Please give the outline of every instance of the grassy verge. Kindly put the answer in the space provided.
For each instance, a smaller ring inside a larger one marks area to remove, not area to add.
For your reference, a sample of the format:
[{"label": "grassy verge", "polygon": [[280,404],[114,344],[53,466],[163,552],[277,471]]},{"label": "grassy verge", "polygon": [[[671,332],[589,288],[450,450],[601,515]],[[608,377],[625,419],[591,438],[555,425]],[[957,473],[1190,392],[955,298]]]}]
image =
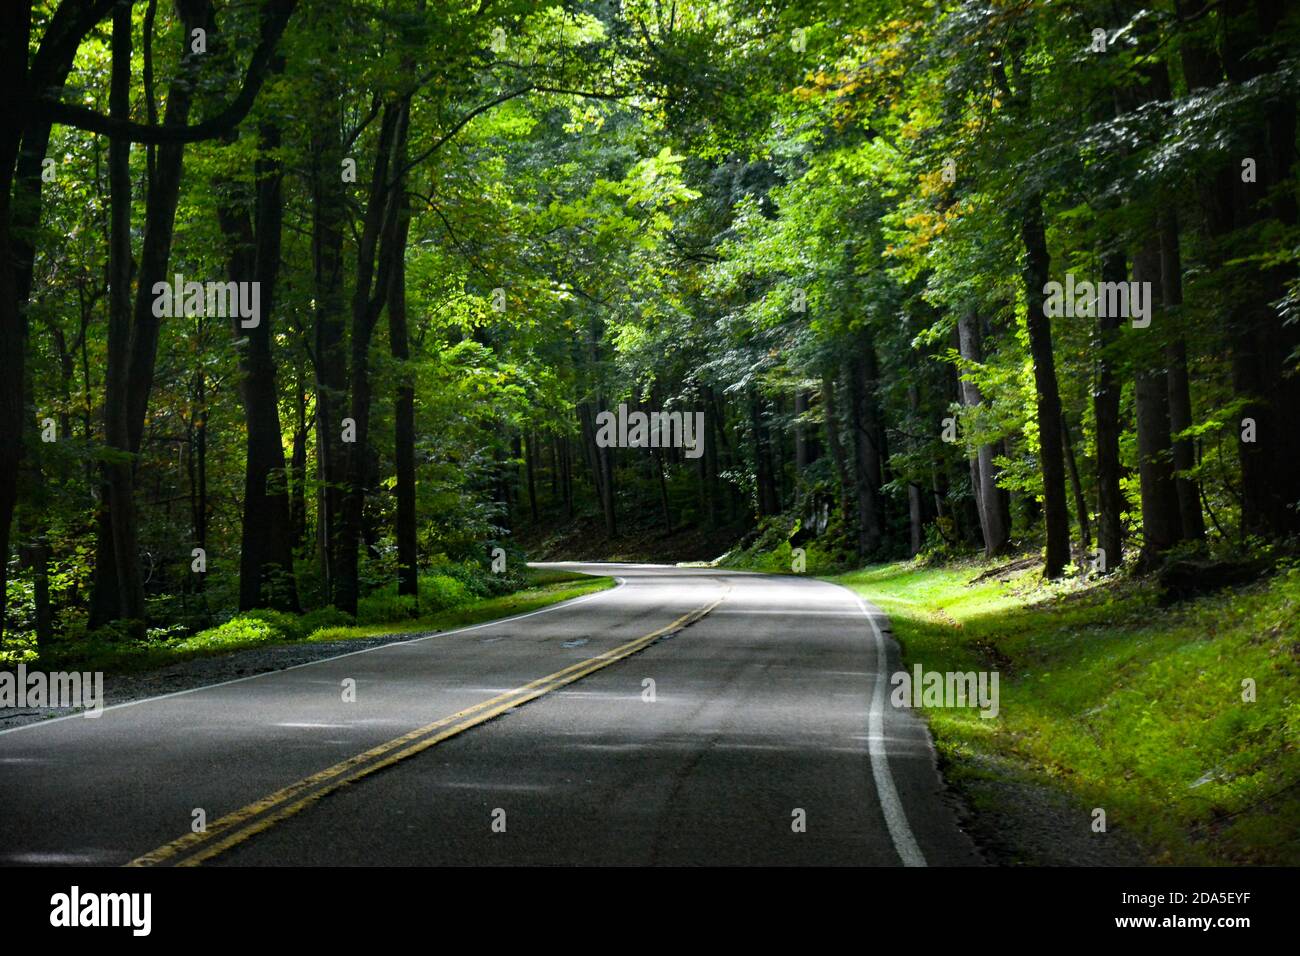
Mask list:
[{"label": "grassy verge", "polygon": [[[1227,591],[1168,608],[1159,608],[1152,586],[1131,580],[1043,585],[1031,569],[973,581],[991,565],[971,564],[933,568],[902,562],[831,577],[863,595],[889,613],[908,668],[919,663],[928,671],[997,670],[1000,674],[1000,716],[990,720],[971,709],[932,709],[925,712],[948,777],[960,793],[985,796],[973,806],[976,817],[1009,813],[1009,808],[988,802],[981,780],[1011,764],[1062,795],[1081,812],[1068,826],[1091,830],[1091,808],[1104,808],[1109,831],[1119,827],[1137,839],[1151,862],[1191,864],[1225,863],[1296,864],[1300,857],[1300,569],[1292,569],[1249,588]],[[1256,701],[1243,701],[1245,680],[1254,681]]]},{"label": "grassy verge", "polygon": [[[257,611],[240,614],[222,624],[189,636],[160,640],[138,641],[109,641],[88,640],[67,646],[58,656],[38,665],[52,669],[98,670],[119,674],[149,670],[188,660],[255,648],[336,641],[387,635],[418,634],[448,630],[520,614],[614,586],[615,580],[547,569],[527,569],[523,588],[504,595],[477,598],[459,591],[449,597],[444,593],[429,593],[421,580],[421,604],[434,604],[437,608],[413,613],[411,599],[396,599],[395,595],[378,594],[364,602],[360,622],[332,609],[296,615],[270,611]],[[439,606],[449,600],[452,606]]]},{"label": "grassy verge", "polygon": [[552,604],[613,587],[616,582],[610,577],[595,577],[550,569],[529,569],[530,584],[527,588],[502,596],[484,599],[466,606],[444,609],[417,618],[378,624],[364,624],[321,628],[308,637],[307,641],[329,641],[398,633],[419,633],[448,630],[533,611]]}]

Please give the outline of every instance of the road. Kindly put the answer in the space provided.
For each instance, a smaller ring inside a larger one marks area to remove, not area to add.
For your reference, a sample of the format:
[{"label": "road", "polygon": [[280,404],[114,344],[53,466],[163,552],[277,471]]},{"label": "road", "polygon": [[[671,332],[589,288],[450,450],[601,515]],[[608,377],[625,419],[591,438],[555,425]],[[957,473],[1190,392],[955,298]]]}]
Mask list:
[{"label": "road", "polygon": [[565,564],[566,568],[619,577],[621,586],[520,617],[421,638],[197,690],[108,708],[97,720],[77,716],[0,732],[0,865],[567,865],[965,865],[980,860],[944,800],[927,731],[915,715],[889,706],[887,676],[899,667],[885,617],[843,588],[811,579],[646,565]]}]

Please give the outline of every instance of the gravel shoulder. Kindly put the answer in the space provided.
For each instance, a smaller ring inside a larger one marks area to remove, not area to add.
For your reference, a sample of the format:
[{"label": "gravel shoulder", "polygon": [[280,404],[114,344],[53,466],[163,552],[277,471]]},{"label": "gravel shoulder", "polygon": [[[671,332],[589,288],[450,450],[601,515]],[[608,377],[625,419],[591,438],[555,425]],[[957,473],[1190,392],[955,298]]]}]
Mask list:
[{"label": "gravel shoulder", "polygon": [[[331,641],[268,646],[241,650],[217,656],[195,658],[152,670],[117,675],[104,674],[104,707],[217,684],[292,667],[388,644],[407,641],[436,632],[417,632]],[[0,731],[77,713],[79,708],[57,707],[0,709]]]}]

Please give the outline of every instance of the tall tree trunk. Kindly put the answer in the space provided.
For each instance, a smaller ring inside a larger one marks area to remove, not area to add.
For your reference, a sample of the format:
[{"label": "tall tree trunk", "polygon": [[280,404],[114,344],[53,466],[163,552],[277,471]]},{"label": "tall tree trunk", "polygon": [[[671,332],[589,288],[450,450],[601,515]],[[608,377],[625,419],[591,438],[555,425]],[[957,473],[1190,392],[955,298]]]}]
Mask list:
[{"label": "tall tree trunk", "polygon": [[[1005,552],[1009,545],[1010,531],[1000,490],[996,484],[997,470],[994,463],[996,448],[994,444],[985,442],[978,445],[972,468],[973,492],[977,497],[978,510],[984,539],[986,556],[991,557]],[[963,312],[958,321],[959,350],[962,358],[971,363],[982,364],[984,360],[982,338],[978,317],[973,311]],[[963,403],[969,407],[979,407],[983,401],[979,387],[964,374],[960,380]]]},{"label": "tall tree trunk", "polygon": [[[1208,237],[1207,265],[1233,289],[1225,306],[1234,393],[1243,403],[1242,418],[1253,420],[1258,440],[1238,443],[1241,470],[1242,532],[1272,537],[1300,531],[1300,430],[1293,426],[1300,414],[1300,377],[1289,372],[1284,359],[1300,347],[1300,325],[1285,325],[1272,303],[1282,295],[1288,273],[1283,267],[1261,269],[1252,256],[1267,251],[1249,231],[1270,213],[1286,226],[1296,224],[1295,189],[1277,187],[1290,176],[1295,156],[1296,96],[1291,88],[1281,88],[1266,105],[1264,122],[1245,131],[1245,145],[1203,180],[1199,189]],[[1238,86],[1256,81],[1262,74],[1278,70],[1279,47],[1260,46],[1259,37],[1274,37],[1287,8],[1284,0],[1229,0],[1219,5],[1222,61],[1213,45],[1192,33],[1181,45],[1182,67],[1190,91],[1211,89],[1226,78]],[[1241,157],[1250,157],[1257,162],[1257,182],[1242,182]],[[1239,435],[1240,424],[1233,422],[1231,432]]]},{"label": "tall tree trunk", "polygon": [[[877,437],[874,380],[869,378],[867,358],[865,354],[856,354],[849,360],[850,416],[854,453],[854,471],[858,525],[858,551],[860,557],[872,556],[880,547],[883,536],[883,516],[880,496],[881,476],[880,450],[876,442]],[[870,342],[865,342],[862,349],[874,349]]]},{"label": "tall tree trunk", "polygon": [[607,532],[611,539],[616,538],[618,527],[616,509],[614,455],[615,449],[611,447],[596,447],[596,457],[601,473],[602,502]]},{"label": "tall tree trunk", "polygon": [[1068,509],[1066,502],[1062,438],[1062,410],[1055,368],[1050,319],[1044,313],[1044,288],[1049,279],[1050,263],[1040,197],[1034,196],[1024,207],[1020,224],[1021,237],[1025,250],[1024,280],[1027,303],[1026,321],[1035,382],[1046,543],[1044,575],[1049,578],[1060,577],[1070,559]]},{"label": "tall tree trunk", "polygon": [[809,396],[807,390],[797,387],[794,392],[794,416],[795,495],[797,506],[802,502],[803,492],[803,476],[809,464],[809,446],[806,426],[804,420],[809,408]]},{"label": "tall tree trunk", "polygon": [[[166,281],[183,168],[184,144],[169,143],[158,146],[156,161],[151,162],[146,199],[145,224],[134,304],[119,334],[125,336],[124,353],[118,360],[126,363],[115,383],[116,400],[125,404],[116,414],[122,415],[127,444],[119,446],[106,436],[111,447],[128,449],[132,457],[139,454],[152,386],[161,322],[153,312],[155,283]],[[136,525],[134,496],[134,466],[127,468],[125,478],[116,475],[111,482],[127,482],[133,493],[100,512],[94,587],[90,621],[93,628],[126,614],[120,595],[124,577],[116,562],[123,552],[113,539],[116,526]],[[168,126],[183,126],[188,122],[201,55],[191,54],[190,31],[198,26],[215,32],[210,1],[199,0],[182,8],[181,68],[169,88],[164,124]],[[126,78],[128,103],[122,118],[129,118],[129,61]],[[114,160],[110,141],[110,169]],[[114,514],[115,510],[132,512],[128,514]],[[130,288],[123,292],[130,300]]]},{"label": "tall tree trunk", "polygon": [[[20,492],[27,504],[17,510],[20,539],[20,564],[31,572],[35,618],[35,630],[38,652],[50,650],[53,634],[53,620],[49,594],[48,572],[50,555],[47,535],[49,510],[51,503],[42,469],[41,441],[34,435],[29,438],[22,465]],[[24,382],[26,421],[34,433],[37,429],[34,413],[36,406],[33,378],[29,373]],[[68,435],[66,421],[62,434]]]},{"label": "tall tree trunk", "polygon": [[753,436],[753,449],[757,515],[761,518],[777,514],[780,510],[775,478],[772,472],[772,455],[769,429],[764,419],[763,402],[757,391],[751,391],[749,398],[750,417]]},{"label": "tall tree trunk", "polygon": [[931,463],[931,480],[930,485],[937,525],[943,538],[948,541],[948,533],[944,530],[945,522],[949,517],[948,510],[946,504],[948,489],[947,475],[944,461],[936,456]]},{"label": "tall tree trunk", "polygon": [[[10,534],[19,495],[19,476],[24,454],[24,435],[30,416],[23,397],[26,377],[27,309],[32,286],[35,252],[34,243],[40,221],[43,163],[53,124],[37,118],[24,128],[24,118],[18,109],[0,110],[0,643],[4,635]],[[95,27],[107,6],[102,0],[92,17],[68,4],[61,5],[48,23],[35,57],[30,56],[32,9],[31,0],[14,0],[0,5],[0,83],[15,103],[20,103],[35,90],[57,95],[63,88],[82,39]]]},{"label": "tall tree trunk", "polygon": [[537,441],[535,433],[530,429],[525,436],[524,447],[527,490],[531,520],[535,526],[539,520],[536,487],[536,473]]},{"label": "tall tree trunk", "polygon": [[550,490],[549,495],[549,500],[552,506],[559,500],[560,489],[559,484],[559,438],[551,432],[548,436],[549,440],[544,439],[549,453],[549,463],[548,474]]},{"label": "tall tree trunk", "polygon": [[[193,380],[193,409],[191,419],[188,464],[188,476],[190,485],[192,538],[195,546],[207,553],[209,504],[207,484],[207,430],[208,416],[206,375],[201,367],[196,373]],[[192,580],[195,592],[203,592],[206,588],[206,574],[200,574]],[[203,338],[203,321],[200,317],[198,337]]]},{"label": "tall tree trunk", "polygon": [[272,349],[272,323],[279,272],[283,213],[282,170],[274,155],[280,144],[280,131],[269,123],[261,129],[263,155],[256,163],[255,220],[235,197],[219,203],[219,217],[231,248],[228,275],[234,283],[260,283],[258,323],[246,328],[239,317],[232,318],[232,332],[241,347],[239,385],[246,425],[245,473],[241,541],[239,606],[242,611],[262,606],[296,612],[299,608],[293,561],[293,528],[279,414],[279,393]]},{"label": "tall tree trunk", "polygon": [[1085,554],[1091,549],[1091,535],[1088,504],[1083,491],[1068,422],[1063,415],[1062,420],[1064,457],[1074,498],[1080,537],[1080,551]]},{"label": "tall tree trunk", "polygon": [[[1229,256],[1249,262],[1246,268],[1260,270],[1235,288],[1228,315],[1233,361],[1233,384],[1236,395],[1248,401],[1242,416],[1255,419],[1256,442],[1240,442],[1243,532],[1276,538],[1300,532],[1300,391],[1300,378],[1287,360],[1300,346],[1300,324],[1286,324],[1273,303],[1282,297],[1295,268],[1283,264],[1260,269],[1243,254],[1274,251],[1253,237],[1245,251],[1234,241]],[[1231,219],[1219,225],[1246,231],[1271,216],[1287,227],[1297,223],[1297,205],[1294,184],[1288,184],[1296,158],[1296,97],[1293,84],[1279,90],[1266,105],[1262,124],[1247,130],[1245,155],[1257,160],[1257,182],[1243,182],[1236,153],[1230,171]],[[1289,5],[1283,0],[1226,0],[1221,9],[1223,66],[1229,80],[1244,85],[1280,68],[1281,48],[1262,46],[1259,38],[1275,36]]]},{"label": "tall tree trunk", "polygon": [[307,518],[306,495],[306,469],[308,426],[306,410],[306,387],[300,365],[295,371],[294,405],[296,422],[293,435],[290,465],[291,483],[290,506],[293,548],[300,548],[305,543]]},{"label": "tall tree trunk", "polygon": [[[131,189],[129,159],[130,142],[114,135],[109,146],[110,214],[110,275],[108,343],[105,383],[105,441],[115,455],[103,467],[105,491],[101,521],[108,524],[109,535],[101,535],[96,592],[91,618],[92,628],[117,618],[140,622],[144,620],[144,595],[138,560],[137,527],[133,496],[130,425],[131,251]],[[110,116],[124,121],[130,117],[131,4],[119,3],[113,11]]]},{"label": "tall tree trunk", "polygon": [[[908,481],[908,492],[910,539],[909,555],[914,556],[924,548],[924,513],[922,489],[917,481]],[[921,419],[920,387],[914,382],[908,386],[908,396],[910,420],[914,427]],[[911,440],[909,450],[915,452],[916,442]]]},{"label": "tall tree trunk", "polygon": [[[1098,497],[1098,520],[1097,541],[1101,559],[1097,569],[1104,573],[1118,567],[1122,561],[1123,537],[1122,513],[1127,506],[1121,490],[1120,426],[1119,413],[1122,387],[1116,369],[1118,362],[1116,352],[1121,319],[1114,315],[1097,317],[1095,381],[1093,391]],[[1104,282],[1121,283],[1127,281],[1127,266],[1124,253],[1112,250],[1103,256],[1102,277]]]},{"label": "tall tree trunk", "polygon": [[350,334],[350,415],[354,430],[354,440],[348,443],[333,602],[344,612],[355,614],[359,597],[359,548],[362,540],[368,457],[370,453],[369,431],[372,396],[369,355],[373,330],[388,293],[398,230],[399,191],[389,183],[390,169],[401,169],[405,162],[405,142],[409,100],[384,107],[362,232],[358,243],[356,276],[353,287]]},{"label": "tall tree trunk", "polygon": [[314,341],[317,440],[316,445],[318,493],[317,512],[317,542],[325,599],[333,603],[338,575],[337,560],[340,537],[345,458],[342,428],[347,396],[347,356],[344,344],[343,244],[347,197],[341,174],[343,160],[341,98],[327,95],[336,83],[326,74],[318,80],[320,119],[312,128],[312,240],[315,302]]},{"label": "tall tree trunk", "polygon": [[1199,483],[1190,475],[1196,464],[1195,448],[1191,438],[1177,436],[1193,425],[1186,342],[1181,329],[1182,282],[1179,231],[1176,215],[1172,209],[1165,209],[1159,218],[1162,295],[1169,340],[1165,350],[1169,412],[1175,480],[1183,539],[1200,540],[1204,538],[1205,528],[1201,507]]},{"label": "tall tree trunk", "polygon": [[[593,488],[600,503],[608,537],[613,540],[617,533],[617,524],[614,506],[613,473],[611,449],[599,447],[596,440],[597,433],[594,422],[595,412],[591,402],[583,402],[578,405],[584,452],[593,481]],[[597,398],[596,406],[603,406],[603,399]]]},{"label": "tall tree trunk", "polygon": [[397,545],[399,595],[418,596],[418,548],[416,504],[415,433],[415,392],[410,359],[406,291],[405,254],[409,233],[410,208],[408,199],[400,199],[398,231],[392,254],[394,258],[388,302],[390,352],[398,368],[398,381],[395,392],[395,457],[397,509],[395,534]]},{"label": "tall tree trunk", "polygon": [[[1141,492],[1144,561],[1150,563],[1181,540],[1182,529],[1173,474],[1168,407],[1168,385],[1165,369],[1158,363],[1154,368],[1147,358],[1135,373],[1135,391],[1138,461]],[[1146,238],[1134,258],[1133,276],[1135,283],[1151,282],[1151,302],[1161,301],[1160,284],[1160,252],[1158,236],[1152,235]]]},{"label": "tall tree trunk", "polygon": [[718,425],[711,407],[711,391],[709,386],[701,386],[701,400],[705,407],[705,425],[701,434],[697,439],[703,443],[703,453],[700,458],[704,474],[703,489],[708,527],[713,528],[718,525],[720,513],[719,506],[720,484],[719,480],[717,439],[713,436]]},{"label": "tall tree trunk", "polygon": [[[952,542],[964,541],[974,544],[982,543],[982,535],[977,510],[978,495],[974,494],[952,499],[951,515]],[[958,463],[955,456],[940,453],[935,465],[937,474],[934,483],[936,491],[936,510],[943,515],[945,501],[950,500],[951,489],[957,486]],[[943,369],[944,394],[947,399],[945,405],[950,406],[954,401],[959,404],[963,401],[958,371],[951,365],[945,362]]]},{"label": "tall tree trunk", "polygon": [[664,523],[665,533],[671,534],[674,527],[666,478],[665,457],[665,450],[661,448],[652,448],[651,452],[657,480]]},{"label": "tall tree trunk", "polygon": [[565,519],[569,521],[573,520],[573,492],[572,469],[572,456],[571,441],[567,435],[561,438],[560,457],[560,463],[562,471],[562,483],[565,514]]},{"label": "tall tree trunk", "polygon": [[[786,467],[786,430],[782,427],[768,427],[768,442],[771,455],[770,470],[774,495],[774,513],[780,513],[791,498],[789,476]],[[776,397],[767,399],[765,403],[769,410],[769,421],[779,423],[785,420],[784,396],[778,393]]]},{"label": "tall tree trunk", "polygon": [[[716,391],[706,387],[705,391],[712,414],[712,433],[716,440],[717,455],[715,460],[718,464],[715,472],[720,475],[724,472],[737,467],[737,453],[727,436],[727,405],[720,400]],[[738,488],[732,481],[720,483],[726,503],[726,518],[733,521],[743,510]],[[711,420],[706,414],[706,422]]]},{"label": "tall tree trunk", "polygon": [[603,510],[604,501],[603,474],[599,461],[594,422],[595,413],[591,402],[584,401],[577,404],[583,456],[592,481],[592,487]]},{"label": "tall tree trunk", "polygon": [[822,380],[822,399],[827,440],[839,482],[839,512],[843,520],[848,521],[851,515],[849,500],[850,489],[855,487],[849,471],[846,455],[841,437],[838,417],[839,413],[836,398],[836,385],[834,376],[826,373]]},{"label": "tall tree trunk", "polygon": [[[6,622],[8,566],[11,529],[17,501],[18,477],[23,455],[25,413],[23,387],[25,376],[26,333],[25,302],[20,302],[16,257],[10,253],[13,246],[13,218],[12,195],[22,130],[16,112],[0,111],[0,646],[4,639]],[[0,81],[11,95],[19,95],[28,88],[28,74],[31,0],[0,4]]]}]

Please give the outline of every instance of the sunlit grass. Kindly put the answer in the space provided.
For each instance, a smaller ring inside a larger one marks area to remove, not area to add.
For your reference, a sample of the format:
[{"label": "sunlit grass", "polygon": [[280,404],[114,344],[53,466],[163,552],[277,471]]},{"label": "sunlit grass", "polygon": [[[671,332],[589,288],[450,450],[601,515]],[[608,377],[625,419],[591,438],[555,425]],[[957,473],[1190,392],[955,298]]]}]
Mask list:
[{"label": "sunlit grass", "polygon": [[308,637],[308,641],[329,641],[398,633],[414,634],[447,630],[523,613],[614,586],[615,580],[607,577],[592,578],[587,576],[547,570],[539,573],[539,579],[547,582],[507,595],[487,599],[461,607],[446,609],[412,619],[376,624],[328,627],[317,630]]},{"label": "sunlit grass", "polygon": [[[442,606],[412,615],[410,599],[397,600],[380,595],[362,603],[368,607],[362,624],[329,607],[301,615],[259,610],[239,614],[221,624],[182,638],[142,641],[110,641],[87,639],[62,646],[59,654],[39,664],[52,669],[101,670],[112,673],[140,672],[180,662],[258,648],[297,645],[391,635],[412,635],[443,631],[521,614],[615,586],[615,580],[550,569],[528,569],[525,578],[528,586],[508,594],[480,599],[462,595],[453,607]],[[35,653],[28,652],[25,661],[36,662]],[[385,619],[383,610],[390,609],[395,616]],[[421,579],[422,595],[426,581]]]},{"label": "sunlit grass", "polygon": [[[1295,863],[1300,860],[1300,665],[1300,569],[1245,590],[1218,594],[1169,609],[1158,608],[1152,587],[1129,581],[1044,586],[1028,571],[1004,584],[994,578],[970,584],[987,564],[930,569],[901,562],[835,577],[888,612],[908,666],[919,663],[927,670],[1000,670],[1001,713],[997,719],[982,719],[975,710],[932,710],[926,713],[939,748],[951,761],[949,776],[988,774],[969,759],[975,754],[996,753],[1035,767],[1083,808],[1104,807],[1110,825],[1123,825],[1150,848],[1157,862],[1201,863],[1218,862]],[[1255,680],[1257,701],[1243,702],[1243,679]]]}]

